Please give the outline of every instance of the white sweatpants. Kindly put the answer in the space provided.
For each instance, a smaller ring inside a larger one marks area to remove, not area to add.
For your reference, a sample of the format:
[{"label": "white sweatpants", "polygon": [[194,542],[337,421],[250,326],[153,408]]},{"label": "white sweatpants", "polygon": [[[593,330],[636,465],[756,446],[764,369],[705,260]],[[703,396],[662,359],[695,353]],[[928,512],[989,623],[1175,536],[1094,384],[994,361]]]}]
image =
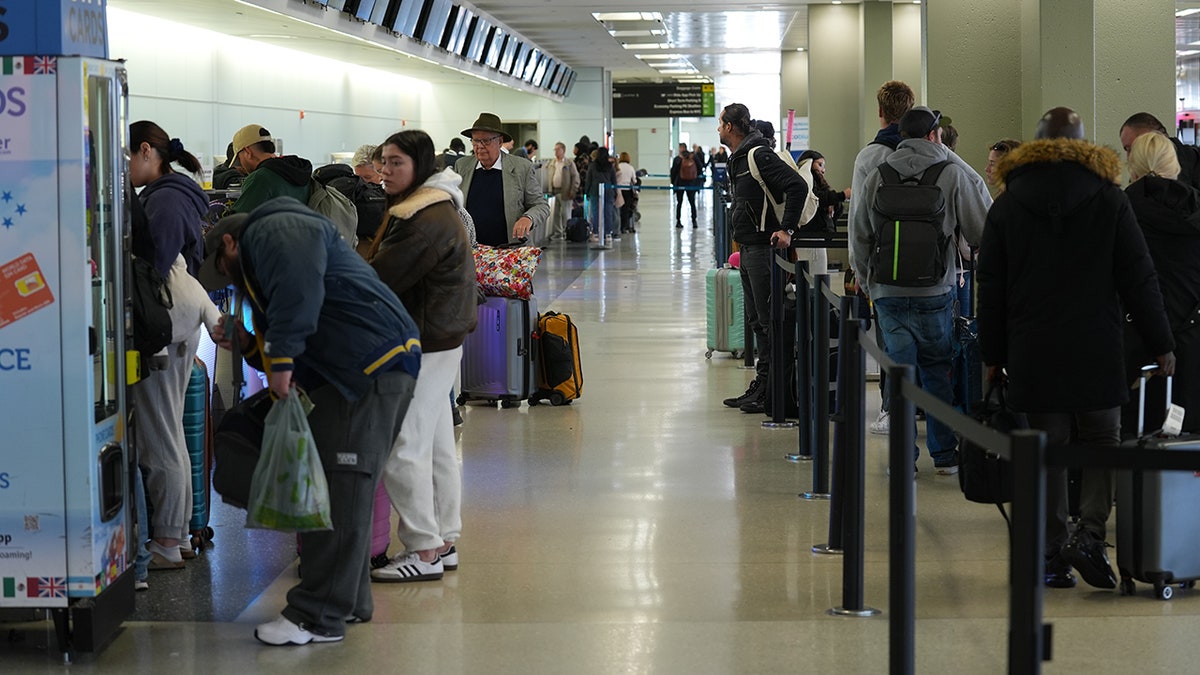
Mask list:
[{"label": "white sweatpants", "polygon": [[384,470],[384,483],[393,506],[399,514],[398,536],[408,551],[430,550],[457,540],[461,533],[461,472],[454,435],[449,395],[460,366],[462,347],[450,350],[423,353],[414,395]]},{"label": "white sweatpants", "polygon": [[147,379],[133,386],[133,399],[136,410],[135,430],[139,464],[147,473],[145,481],[146,496],[153,508],[151,529],[155,538],[189,539],[189,524],[193,508],[192,471],[183,428],[184,399],[199,341],[198,329],[189,339],[168,345],[167,369],[152,372]]}]

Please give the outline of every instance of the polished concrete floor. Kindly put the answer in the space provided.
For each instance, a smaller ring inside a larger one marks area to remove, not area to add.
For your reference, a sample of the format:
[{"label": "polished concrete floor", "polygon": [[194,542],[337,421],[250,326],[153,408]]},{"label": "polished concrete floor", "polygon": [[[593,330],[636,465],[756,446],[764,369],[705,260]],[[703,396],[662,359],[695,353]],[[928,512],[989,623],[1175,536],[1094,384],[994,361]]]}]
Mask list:
[{"label": "polished concrete floor", "polygon": [[[642,198],[642,230],[601,253],[578,244],[552,244],[536,281],[542,307],[570,314],[578,325],[585,373],[584,396],[569,407],[466,407],[460,434],[465,496],[461,567],[438,582],[375,585],[376,613],[372,623],[350,627],[343,644],[266,648],[252,638],[254,624],[275,617],[296,574],[292,542],[288,536],[242,529],[242,512],[221,506],[214,511],[215,545],[181,572],[153,573],[150,591],[137,595],[138,611],[106,651],[79,657],[69,670],[79,673],[585,673],[879,673],[887,671],[888,612],[869,618],[831,617],[826,611],[842,604],[842,559],[810,552],[828,537],[828,502],[799,499],[812,485],[812,466],[783,460],[796,446],[796,431],[763,429],[762,420],[722,406],[720,399],[743,390],[751,375],[725,354],[706,361],[704,271],[712,266],[710,231],[672,228],[667,193],[649,192]],[[1007,536],[996,509],[963,501],[955,478],[934,476],[929,457],[923,455],[917,480],[917,673],[1001,673],[1005,668],[1008,601]],[[1046,618],[1054,624],[1054,654],[1046,673],[1200,673],[1190,642],[1200,633],[1200,592],[1181,591],[1171,602],[1156,601],[1145,584],[1136,598],[1081,587],[1046,591]],[[867,462],[865,604],[886,610],[888,533],[884,437],[870,436]],[[45,622],[2,625],[10,639],[0,644],[0,674],[64,671]],[[701,199],[701,222],[710,222],[707,199]]]}]

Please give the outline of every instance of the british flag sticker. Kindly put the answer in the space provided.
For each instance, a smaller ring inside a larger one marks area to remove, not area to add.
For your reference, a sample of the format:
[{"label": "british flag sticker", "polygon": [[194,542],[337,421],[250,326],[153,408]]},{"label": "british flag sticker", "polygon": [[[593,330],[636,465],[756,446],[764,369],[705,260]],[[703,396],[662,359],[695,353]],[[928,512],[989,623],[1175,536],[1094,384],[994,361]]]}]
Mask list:
[{"label": "british flag sticker", "polygon": [[57,70],[57,56],[35,56],[33,59],[33,74],[56,74]]},{"label": "british flag sticker", "polygon": [[32,598],[66,598],[67,596],[65,579],[61,577],[28,577],[26,583],[27,597]]}]

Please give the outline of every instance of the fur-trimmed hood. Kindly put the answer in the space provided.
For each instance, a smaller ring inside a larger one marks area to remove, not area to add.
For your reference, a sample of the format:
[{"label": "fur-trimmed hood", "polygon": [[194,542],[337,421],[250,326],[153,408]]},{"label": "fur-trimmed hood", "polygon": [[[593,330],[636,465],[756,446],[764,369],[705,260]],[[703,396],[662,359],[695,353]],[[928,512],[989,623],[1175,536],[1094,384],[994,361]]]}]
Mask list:
[{"label": "fur-trimmed hood", "polygon": [[1015,201],[1031,213],[1046,217],[1056,224],[1083,205],[1090,202],[1102,189],[1115,187],[1120,183],[1121,163],[1116,151],[1086,141],[1069,139],[1043,139],[1023,144],[1002,158],[996,169],[996,181],[1004,187],[1006,199]]},{"label": "fur-trimmed hood", "polygon": [[1030,164],[1045,163],[1073,162],[1083,166],[1096,175],[1115,184],[1120,184],[1121,162],[1116,152],[1109,148],[1081,140],[1056,138],[1037,140],[1020,145],[1002,158],[998,163],[994,171],[997,182],[1003,184],[1007,182],[1009,173],[1016,169]]},{"label": "fur-trimmed hood", "polygon": [[409,220],[424,208],[442,202],[453,202],[451,195],[443,190],[423,185],[405,199],[389,208],[388,212],[391,216],[405,220]]}]

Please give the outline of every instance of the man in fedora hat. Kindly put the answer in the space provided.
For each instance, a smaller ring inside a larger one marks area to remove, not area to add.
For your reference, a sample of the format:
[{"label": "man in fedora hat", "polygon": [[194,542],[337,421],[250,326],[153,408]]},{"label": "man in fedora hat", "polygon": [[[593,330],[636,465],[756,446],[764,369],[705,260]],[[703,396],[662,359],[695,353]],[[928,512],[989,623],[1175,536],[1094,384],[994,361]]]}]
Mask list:
[{"label": "man in fedora hat", "polygon": [[479,243],[493,246],[505,244],[511,239],[531,237],[533,231],[542,232],[549,213],[549,208],[531,162],[521,157],[501,153],[501,141],[511,141],[511,136],[503,131],[501,121],[497,115],[485,112],[480,114],[472,126],[462,131],[462,135],[470,139],[475,156],[464,156],[455,162],[454,170],[463,177],[461,189],[466,196],[466,210],[474,218]]}]

